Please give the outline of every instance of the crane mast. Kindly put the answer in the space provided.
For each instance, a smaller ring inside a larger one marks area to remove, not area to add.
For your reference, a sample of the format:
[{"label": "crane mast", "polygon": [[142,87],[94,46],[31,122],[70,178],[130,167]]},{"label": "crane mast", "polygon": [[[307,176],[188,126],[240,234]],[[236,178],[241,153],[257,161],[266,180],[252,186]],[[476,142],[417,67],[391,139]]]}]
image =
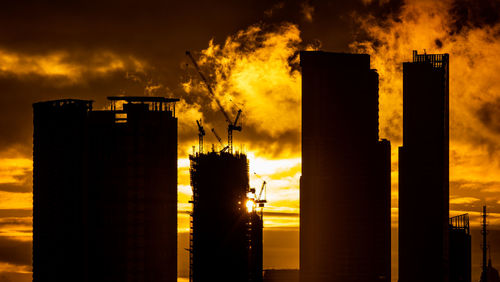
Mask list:
[{"label": "crane mast", "polygon": [[[263,181],[260,192],[255,201],[255,202],[261,209],[261,218],[263,215],[263,209],[265,205],[266,202],[267,204],[266,195],[267,197],[266,183],[267,185],[266,181]],[[264,192],[264,198],[262,198],[263,190]]]},{"label": "crane mast", "polygon": [[482,239],[482,272],[480,278],[480,282],[487,282],[488,271],[487,258],[487,252],[488,248],[487,239],[487,218],[486,205],[484,205],[483,208],[481,216],[482,216],[482,227],[481,231]]},{"label": "crane mast", "polygon": [[233,153],[233,145],[232,134],[233,130],[241,131],[242,129],[242,127],[237,125],[237,122],[241,114],[242,110],[240,109],[239,109],[236,116],[234,123],[229,123],[228,128],[228,144],[230,152],[231,153]]}]

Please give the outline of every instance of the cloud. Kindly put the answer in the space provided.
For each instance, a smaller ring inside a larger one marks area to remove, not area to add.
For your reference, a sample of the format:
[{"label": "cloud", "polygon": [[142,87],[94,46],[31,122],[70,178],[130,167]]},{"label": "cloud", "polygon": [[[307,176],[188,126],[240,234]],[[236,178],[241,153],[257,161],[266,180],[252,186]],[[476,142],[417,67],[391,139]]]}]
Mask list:
[{"label": "cloud", "polygon": [[11,239],[6,237],[0,236],[0,262],[2,262],[19,266],[31,266],[32,262],[31,252],[32,252],[32,241],[20,241]]},{"label": "cloud", "polygon": [[32,163],[31,159],[23,158],[0,158],[0,191],[13,192],[28,193],[32,192]]},{"label": "cloud", "polygon": [[241,120],[243,125],[242,137],[247,131],[255,135],[250,137],[252,141],[262,138],[269,143],[277,143],[291,132],[295,143],[298,139],[300,124],[300,73],[289,64],[301,45],[300,33],[296,25],[285,23],[277,26],[267,27],[259,25],[254,25],[227,38],[223,44],[216,44],[211,40],[208,48],[202,51],[199,55],[198,63],[214,88],[215,98],[210,95],[194,70],[192,78],[182,85],[192,101],[204,109],[203,114],[205,123],[213,127],[222,124],[216,120],[225,121],[216,104],[217,98],[233,120],[237,109],[243,109]]},{"label": "cloud", "polygon": [[500,7],[500,2],[487,0],[454,0],[451,4],[450,12],[452,15],[453,22],[451,24],[453,33],[460,33],[463,29],[472,28],[479,28],[487,26],[491,26],[498,23],[500,19],[499,15]]},{"label": "cloud", "polygon": [[450,200],[450,204],[471,204],[480,201],[480,199],[472,197],[455,197],[451,199]]},{"label": "cloud", "polygon": [[491,15],[500,13],[498,9],[492,10],[492,1],[451,1],[408,0],[400,9],[394,11],[392,15],[383,18],[372,16],[361,16],[356,18],[365,37],[351,44],[352,51],[371,54],[372,68],[376,68],[380,76],[380,131],[381,137],[390,139],[393,146],[401,145],[402,129],[402,62],[411,61],[411,50],[430,53],[450,53],[450,175],[451,183],[450,188],[452,209],[474,210],[479,209],[482,203],[486,203],[494,209],[498,209],[497,201],[500,163],[500,119],[497,114],[500,107],[500,83],[496,75],[500,70],[500,24],[495,16],[489,16],[482,21],[478,15],[485,13]]},{"label": "cloud", "polygon": [[311,4],[310,2],[306,1],[307,2],[303,2],[301,6],[302,6],[302,10],[301,11],[304,17],[304,19],[308,22],[312,22],[313,20],[313,16],[315,8]]},{"label": "cloud", "polygon": [[264,14],[268,17],[272,17],[276,12],[276,11],[280,10],[284,8],[285,4],[284,2],[279,2],[275,4],[270,8],[264,11]]},{"label": "cloud", "polygon": [[386,4],[390,2],[392,0],[361,0],[361,1],[364,5],[368,5],[367,6],[372,4],[377,3],[380,5]]},{"label": "cloud", "polygon": [[22,193],[12,192],[0,191],[0,209],[31,209],[32,207],[32,194],[30,193]]},{"label": "cloud", "polygon": [[86,76],[93,75],[104,75],[110,72],[129,70],[141,71],[144,67],[144,63],[130,56],[120,56],[110,51],[102,50],[97,50],[94,52],[83,52],[79,51],[75,53],[67,51],[56,51],[46,54],[24,54],[0,49],[0,74],[8,75],[11,74],[21,77],[35,75],[46,77],[62,78],[67,83],[83,83]]}]

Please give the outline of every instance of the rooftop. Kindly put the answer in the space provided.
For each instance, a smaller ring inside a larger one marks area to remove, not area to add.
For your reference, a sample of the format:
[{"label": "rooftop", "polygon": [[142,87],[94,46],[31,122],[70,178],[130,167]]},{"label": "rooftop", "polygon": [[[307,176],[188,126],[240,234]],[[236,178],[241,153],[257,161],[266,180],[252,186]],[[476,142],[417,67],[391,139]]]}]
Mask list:
[{"label": "rooftop", "polygon": [[427,54],[424,50],[424,54],[418,54],[418,51],[414,50],[413,51],[413,63],[418,63],[427,62],[432,64],[434,68],[441,68],[448,64],[449,60],[449,56],[447,53],[443,54]]},{"label": "rooftop", "polygon": [[137,102],[142,102],[140,103],[147,102],[158,102],[167,103],[180,101],[180,99],[176,98],[169,98],[158,96],[110,96],[106,98],[111,101],[116,101]]}]

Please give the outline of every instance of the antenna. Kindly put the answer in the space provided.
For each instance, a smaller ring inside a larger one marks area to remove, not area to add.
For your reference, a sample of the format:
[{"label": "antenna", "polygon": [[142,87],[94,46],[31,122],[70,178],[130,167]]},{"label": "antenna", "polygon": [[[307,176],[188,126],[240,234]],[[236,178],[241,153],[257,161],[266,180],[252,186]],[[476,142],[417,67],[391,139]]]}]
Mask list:
[{"label": "antenna", "polygon": [[488,246],[487,241],[487,232],[488,234],[487,227],[487,222],[486,217],[487,219],[486,205],[483,206],[482,215],[482,228],[481,232],[482,236],[482,266],[482,271],[480,281],[482,282],[486,282],[487,280],[487,274],[488,270],[487,259]]}]

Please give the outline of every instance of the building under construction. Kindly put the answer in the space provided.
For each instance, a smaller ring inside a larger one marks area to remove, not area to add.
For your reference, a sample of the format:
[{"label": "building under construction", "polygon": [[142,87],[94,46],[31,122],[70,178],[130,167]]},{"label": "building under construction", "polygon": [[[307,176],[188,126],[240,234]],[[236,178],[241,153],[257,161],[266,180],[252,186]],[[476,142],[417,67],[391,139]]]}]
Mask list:
[{"label": "building under construction", "polygon": [[300,282],[340,282],[391,281],[391,240],[390,223],[391,178],[390,143],[386,140],[379,140],[378,129],[378,75],[376,70],[370,68],[370,56],[365,54],[352,54],[306,51],[300,53],[300,62],[302,70],[302,174],[300,186]]},{"label": "building under construction", "polygon": [[449,219],[449,254],[450,282],[471,282],[471,239],[469,221],[469,214],[464,214],[462,215],[456,216]]},{"label": "building under construction", "polygon": [[449,120],[449,54],[419,54],[414,50],[412,62],[403,62],[403,145],[399,149],[399,282],[444,281],[449,281]]},{"label": "building under construction", "polygon": [[247,195],[251,190],[249,186],[248,161],[246,155],[241,153],[217,152],[212,151],[208,153],[197,153],[190,156],[191,165],[190,169],[193,194],[193,208],[191,222],[190,255],[190,281],[198,282],[205,281],[230,281],[235,282],[262,281],[262,215],[257,212],[251,200]]},{"label": "building under construction", "polygon": [[130,281],[157,282],[176,281],[177,273],[177,119],[175,115],[175,99],[160,97],[109,97],[111,110],[92,110],[92,101],[69,99],[34,103],[34,115],[33,226],[33,282],[83,281]]}]

